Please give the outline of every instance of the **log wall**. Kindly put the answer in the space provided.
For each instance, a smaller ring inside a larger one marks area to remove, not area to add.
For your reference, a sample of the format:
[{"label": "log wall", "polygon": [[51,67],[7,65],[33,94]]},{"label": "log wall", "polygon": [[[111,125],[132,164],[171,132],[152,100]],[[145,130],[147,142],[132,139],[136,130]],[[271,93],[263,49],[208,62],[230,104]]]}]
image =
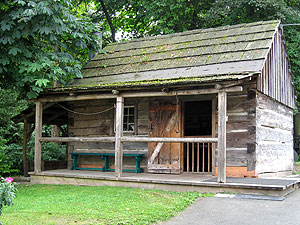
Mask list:
[{"label": "log wall", "polygon": [[258,92],[256,99],[256,147],[256,157],[257,163],[256,170],[257,174],[272,172],[291,171],[293,168],[293,110],[290,108]]},{"label": "log wall", "polygon": [[[68,106],[71,109],[76,112],[83,113],[95,113],[105,111],[104,113],[92,115],[85,115],[70,113],[68,115],[69,119],[68,136],[73,137],[79,136],[82,137],[105,136],[114,136],[114,125],[115,108],[113,108],[116,102],[112,99],[110,100],[100,100],[80,101],[70,102]],[[124,135],[148,135],[148,117],[149,105],[147,99],[130,99],[130,101],[125,101],[125,105],[135,105],[137,114],[136,117],[137,127],[136,133],[124,133]],[[92,151],[101,149],[106,150],[114,150],[114,143],[82,143],[78,142],[76,143],[69,143],[68,148],[69,153],[78,150]],[[101,158],[89,157],[82,157],[78,163],[88,166],[102,166],[103,162]],[[124,143],[124,150],[138,150],[147,152],[147,143]],[[135,159],[132,157],[124,157],[124,168],[130,168],[135,166]],[[142,163],[142,167],[146,167],[146,158]],[[109,164],[114,165],[113,156]],[[72,161],[70,157],[68,161]]]},{"label": "log wall", "polygon": [[[255,171],[255,162],[256,158],[255,149],[255,135],[256,137],[255,128],[256,123],[255,116],[255,109],[256,105],[255,98],[255,92],[249,89],[255,88],[255,83],[250,83],[244,86],[244,91],[240,93],[234,93],[228,94],[227,101],[227,118],[228,116],[227,125],[227,129],[226,133],[227,137],[226,163],[227,169],[227,175],[229,174],[232,176],[247,176],[247,171]],[[218,153],[218,149],[216,149],[216,164],[218,167],[218,158],[217,160]],[[238,167],[241,168],[239,172],[237,169]],[[217,129],[217,125],[215,126]],[[228,171],[232,169],[232,171]]]}]

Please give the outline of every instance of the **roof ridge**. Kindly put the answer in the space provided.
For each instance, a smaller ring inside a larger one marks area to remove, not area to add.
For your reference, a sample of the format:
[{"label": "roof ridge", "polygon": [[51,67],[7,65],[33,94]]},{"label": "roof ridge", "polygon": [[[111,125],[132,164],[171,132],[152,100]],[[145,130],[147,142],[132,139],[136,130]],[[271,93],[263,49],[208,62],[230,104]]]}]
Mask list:
[{"label": "roof ridge", "polygon": [[252,27],[262,25],[277,23],[280,23],[280,20],[271,20],[267,21],[260,21],[251,23],[247,23],[231,25],[227,25],[211,28],[198,29],[183,31],[184,32],[179,32],[167,34],[157,35],[139,38],[136,38],[129,40],[118,42],[110,43],[108,46],[122,45],[125,44],[137,42],[141,42],[156,39],[158,38],[161,39],[169,37],[175,37],[182,36],[191,35],[199,33],[203,33],[204,31],[209,32],[221,31],[239,28],[240,27],[245,27],[243,26]]}]

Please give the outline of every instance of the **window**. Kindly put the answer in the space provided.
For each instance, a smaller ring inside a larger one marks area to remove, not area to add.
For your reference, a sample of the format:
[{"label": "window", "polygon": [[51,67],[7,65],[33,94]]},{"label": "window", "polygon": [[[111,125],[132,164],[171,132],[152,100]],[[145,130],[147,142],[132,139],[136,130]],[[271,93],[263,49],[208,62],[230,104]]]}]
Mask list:
[{"label": "window", "polygon": [[135,130],[135,107],[133,106],[124,106],[124,110],[123,127],[123,131],[134,132]]}]

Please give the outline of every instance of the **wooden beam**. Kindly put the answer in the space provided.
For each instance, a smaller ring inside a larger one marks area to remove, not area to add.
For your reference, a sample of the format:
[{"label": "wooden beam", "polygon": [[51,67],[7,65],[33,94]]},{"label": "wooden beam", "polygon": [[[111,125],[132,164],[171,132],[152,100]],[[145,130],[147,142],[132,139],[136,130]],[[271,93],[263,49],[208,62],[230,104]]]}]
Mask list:
[{"label": "wooden beam", "polygon": [[[157,97],[183,95],[190,95],[211,94],[217,94],[220,90],[213,88],[207,89],[203,89],[183,90],[179,91],[161,92],[156,91],[152,92],[151,91],[145,92],[128,92],[120,93],[119,96],[125,98],[146,97]],[[38,99],[41,102],[59,102],[68,101],[87,100],[108,99],[112,99],[117,98],[117,95],[113,94],[102,94],[96,93],[98,94],[89,94],[73,96],[56,96],[58,97],[48,96],[42,97]],[[239,92],[243,91],[243,87],[241,86],[233,86],[235,87],[231,87],[222,89],[222,91],[231,92]]]},{"label": "wooden beam", "polygon": [[36,173],[41,172],[41,146],[40,139],[42,136],[42,118],[43,106],[41,102],[37,101],[36,103],[35,128],[35,146],[34,165],[34,172]]},{"label": "wooden beam", "polygon": [[[121,142],[151,142],[172,143],[216,143],[218,142],[218,138],[185,138],[159,137],[144,137],[128,136],[124,136],[120,138]],[[101,143],[110,142],[115,142],[116,138],[114,137],[52,137],[41,137],[39,142],[97,142]]]},{"label": "wooden beam", "polygon": [[123,136],[121,139],[122,142],[149,142],[168,143],[217,143],[218,139],[216,138],[181,138],[163,137],[143,137],[127,136]]},{"label": "wooden beam", "polygon": [[28,123],[26,118],[24,121],[24,129],[23,146],[23,173],[26,178],[28,175],[28,165],[26,153],[27,151],[28,135],[29,131],[28,133],[29,128]]},{"label": "wooden beam", "polygon": [[41,142],[89,142],[102,143],[111,142],[115,142],[115,137],[43,137],[38,140]]},{"label": "wooden beam", "polygon": [[[25,121],[24,120],[29,118],[30,117],[35,115],[36,111],[33,107],[32,109],[32,112],[29,113],[24,115],[23,113],[23,115],[20,119],[16,121],[14,121],[18,123],[19,122]],[[44,110],[56,104],[54,103],[47,103],[49,104],[45,104],[43,107],[43,111]]]},{"label": "wooden beam", "polygon": [[227,110],[227,93],[224,91],[220,91],[218,94],[218,182],[221,183],[225,183],[226,181],[226,130]]},{"label": "wooden beam", "polygon": [[123,135],[123,126],[124,106],[124,98],[122,97],[117,97],[116,106],[116,117],[115,121],[116,121],[115,141],[115,175],[116,179],[120,178],[122,176],[123,164],[122,166],[123,160],[123,144],[121,141],[121,139]]}]

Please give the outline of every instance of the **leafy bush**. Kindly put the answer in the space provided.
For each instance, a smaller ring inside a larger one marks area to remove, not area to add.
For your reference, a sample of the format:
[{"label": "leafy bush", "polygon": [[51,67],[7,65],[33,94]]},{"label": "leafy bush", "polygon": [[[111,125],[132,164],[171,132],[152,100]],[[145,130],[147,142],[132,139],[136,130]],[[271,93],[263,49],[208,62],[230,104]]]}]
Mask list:
[{"label": "leafy bush", "polygon": [[[2,210],[4,206],[9,206],[13,205],[13,200],[16,196],[16,188],[14,187],[13,180],[11,177],[5,179],[1,177],[0,180],[0,215],[2,214]],[[1,221],[0,223],[1,225]]]}]

